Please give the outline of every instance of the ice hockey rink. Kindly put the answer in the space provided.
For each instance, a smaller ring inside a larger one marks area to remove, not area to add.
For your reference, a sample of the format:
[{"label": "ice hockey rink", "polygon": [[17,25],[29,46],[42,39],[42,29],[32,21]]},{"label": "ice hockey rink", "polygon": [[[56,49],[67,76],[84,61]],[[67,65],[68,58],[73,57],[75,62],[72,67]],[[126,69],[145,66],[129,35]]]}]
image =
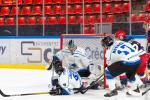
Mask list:
[{"label": "ice hockey rink", "polygon": [[[51,75],[52,75],[51,71],[43,70],[32,70],[26,69],[28,70],[16,69],[1,69],[0,72],[0,89],[6,94],[11,94],[9,95],[16,94],[28,93],[37,92],[45,92],[49,91],[49,84],[51,79]],[[21,96],[4,97],[0,95],[0,100],[150,100],[150,92],[149,92],[143,96],[134,97],[128,96],[125,93],[125,91],[120,91],[118,95],[113,97],[106,97],[102,96],[107,92],[107,90],[101,89],[97,90],[89,90],[84,94],[78,94],[67,96],[52,96],[48,94],[35,95]]]}]

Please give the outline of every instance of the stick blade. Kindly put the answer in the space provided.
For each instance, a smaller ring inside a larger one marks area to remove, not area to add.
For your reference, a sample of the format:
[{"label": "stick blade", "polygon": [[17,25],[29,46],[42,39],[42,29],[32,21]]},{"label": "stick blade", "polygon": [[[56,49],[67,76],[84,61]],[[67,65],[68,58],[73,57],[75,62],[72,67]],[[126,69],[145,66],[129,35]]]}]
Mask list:
[{"label": "stick blade", "polygon": [[10,95],[8,95],[4,94],[2,90],[0,90],[0,94],[4,97],[10,97]]}]

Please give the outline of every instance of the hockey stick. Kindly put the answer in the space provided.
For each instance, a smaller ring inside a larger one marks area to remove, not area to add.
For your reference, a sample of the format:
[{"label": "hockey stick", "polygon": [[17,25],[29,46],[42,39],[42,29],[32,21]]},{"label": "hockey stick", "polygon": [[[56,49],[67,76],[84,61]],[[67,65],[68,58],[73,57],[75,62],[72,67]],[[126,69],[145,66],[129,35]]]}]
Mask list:
[{"label": "hockey stick", "polygon": [[[34,95],[39,95],[46,94],[50,94],[50,92],[36,92],[30,93],[16,94],[11,94],[13,95],[6,94],[1,90],[0,89],[0,94],[4,97],[8,97],[17,96],[21,96]],[[83,94],[87,92],[91,87],[98,83],[101,79],[101,77],[105,74],[103,74],[97,78],[91,85],[86,88],[82,89],[79,88],[75,90],[79,90],[79,92],[81,92]]]},{"label": "hockey stick", "polygon": [[[88,86],[87,88],[80,89],[80,93],[82,93],[83,94],[86,93],[90,88],[93,87],[93,86],[103,79],[102,77],[104,76],[104,74],[101,75],[94,81],[90,84],[90,86]],[[102,78],[102,79],[101,78]]]},{"label": "hockey stick", "polygon": [[38,95],[45,94],[49,94],[49,92],[40,92],[30,93],[18,94],[14,94],[10,95],[6,94],[1,90],[0,89],[0,94],[4,97],[19,96],[23,96],[30,95]]},{"label": "hockey stick", "polygon": [[150,91],[150,88],[146,89],[143,93],[142,91],[142,96],[146,94],[146,93]]}]

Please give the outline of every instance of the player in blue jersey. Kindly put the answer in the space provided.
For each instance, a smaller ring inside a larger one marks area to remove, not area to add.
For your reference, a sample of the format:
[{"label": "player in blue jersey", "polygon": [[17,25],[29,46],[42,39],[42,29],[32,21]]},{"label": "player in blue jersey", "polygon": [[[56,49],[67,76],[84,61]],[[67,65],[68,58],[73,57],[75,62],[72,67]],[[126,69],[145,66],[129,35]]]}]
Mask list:
[{"label": "player in blue jersey", "polygon": [[120,75],[124,73],[126,73],[127,78],[128,78],[130,83],[132,84],[132,89],[131,87],[127,93],[131,95],[135,95],[141,92],[139,90],[137,87],[137,83],[138,84],[136,79],[135,76],[136,71],[140,64],[140,56],[139,58],[138,53],[133,47],[130,43],[128,43],[121,41],[115,41],[112,37],[108,36],[101,40],[101,42],[103,47],[107,49],[106,54],[107,66],[105,70],[106,77],[108,86],[109,86],[110,91],[103,96],[108,97],[110,97],[118,94],[117,90],[115,86],[116,82],[115,78]]},{"label": "player in blue jersey", "polygon": [[74,72],[66,68],[63,68],[62,65],[61,61],[57,60],[53,61],[53,66],[55,73],[52,77],[52,86],[51,86],[52,88],[50,92],[51,95],[68,95],[75,94],[77,92],[81,92],[83,87],[81,80],[81,78],[77,72]]},{"label": "player in blue jersey", "polygon": [[[118,40],[122,40],[129,43],[138,51],[138,55],[140,56],[141,61],[140,65],[137,70],[136,72],[137,74],[140,78],[143,83],[144,85],[145,83],[145,85],[149,83],[148,77],[147,76],[145,72],[147,72],[144,70],[146,70],[148,58],[148,53],[146,53],[146,51],[142,45],[138,42],[136,41],[132,38],[126,38],[126,33],[123,31],[117,31],[115,34],[115,39]],[[125,85],[127,84],[127,80],[125,75],[121,75],[120,77],[122,84],[126,84]]]}]

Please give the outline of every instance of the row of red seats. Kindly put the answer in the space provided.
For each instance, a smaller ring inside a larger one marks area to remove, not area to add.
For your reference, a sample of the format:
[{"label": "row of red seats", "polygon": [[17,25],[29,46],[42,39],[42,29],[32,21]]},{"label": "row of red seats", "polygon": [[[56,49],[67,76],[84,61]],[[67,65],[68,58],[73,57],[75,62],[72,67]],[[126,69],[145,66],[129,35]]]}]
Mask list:
[{"label": "row of red seats", "polygon": [[[65,4],[66,2],[70,3],[74,3],[72,4],[77,3],[81,3],[84,1],[82,0],[18,0],[18,3],[17,1],[17,0],[0,0],[0,5],[4,5],[2,4],[7,5],[12,5],[17,3],[20,5],[23,4],[44,4],[42,3],[49,4]],[[85,3],[89,3],[100,2],[100,1],[105,2],[107,2],[120,1],[118,2],[123,1],[130,1],[128,0],[84,0]]]},{"label": "row of red seats", "polygon": [[[32,16],[34,17],[27,17],[29,18],[23,17],[18,17],[18,24],[21,25],[27,25],[25,24],[29,25],[44,24],[42,23],[47,24],[66,24],[66,17],[64,16],[59,16],[58,18],[53,16],[51,17],[36,17]],[[81,24],[85,23],[85,25],[94,25],[95,23],[99,23],[101,22],[101,18],[100,15],[96,16],[90,15],[92,16],[68,16],[68,24]],[[0,18],[0,25],[5,25],[5,23],[6,21],[6,25],[14,25],[15,23],[15,18],[13,17],[9,17],[7,18]],[[102,16],[102,22],[106,22],[105,21],[109,22],[113,22],[115,21],[114,16],[115,15],[109,15],[105,18],[106,17]]]},{"label": "row of red seats", "polygon": [[[94,16],[95,15],[91,15],[89,16],[68,16],[68,20],[67,23],[70,24],[82,24],[84,23],[86,25],[94,25],[95,23],[99,23],[103,22],[107,23],[111,23],[116,21],[115,15],[106,15],[108,16],[102,15],[102,18],[100,15]],[[53,16],[49,17],[37,17],[33,16],[31,17],[27,17],[29,18],[23,17],[18,17],[18,24],[21,25],[27,25],[25,24],[29,25],[42,24],[44,23],[45,24],[66,24],[66,16],[62,16],[56,17]],[[137,14],[132,14],[131,17],[131,21],[134,22],[145,22],[146,20],[150,20],[150,14],[148,17],[147,15],[142,13],[143,14],[135,15]],[[9,17],[7,18],[0,18],[0,25],[5,25],[5,21],[6,23],[6,25],[14,25],[15,23],[15,18],[13,17]]]},{"label": "row of red seats", "polygon": [[[68,5],[67,8],[65,7],[67,6],[54,5],[56,6],[44,6],[44,14],[66,14],[66,8],[67,10],[68,8],[68,14],[82,14],[82,5],[76,5],[74,6]],[[41,15],[42,13],[42,6],[23,6],[21,10],[21,7],[18,7],[18,14],[21,15]],[[106,13],[111,13],[111,9],[113,12],[114,13],[116,13],[129,12],[129,5],[128,3],[124,3],[121,9],[121,5],[119,4],[115,4],[113,8],[112,9],[111,4],[108,4],[104,5],[103,12]],[[86,6],[85,4],[84,10],[85,14],[94,13],[100,13],[101,9],[100,11],[100,4],[96,4],[92,5],[88,4]],[[15,15],[16,15],[17,8],[15,7],[2,7],[0,11],[0,16]]]},{"label": "row of red seats", "polygon": [[131,21],[134,22],[144,22],[148,20],[150,20],[150,15],[144,14],[146,13],[142,13],[138,15],[136,14],[131,14]]}]

